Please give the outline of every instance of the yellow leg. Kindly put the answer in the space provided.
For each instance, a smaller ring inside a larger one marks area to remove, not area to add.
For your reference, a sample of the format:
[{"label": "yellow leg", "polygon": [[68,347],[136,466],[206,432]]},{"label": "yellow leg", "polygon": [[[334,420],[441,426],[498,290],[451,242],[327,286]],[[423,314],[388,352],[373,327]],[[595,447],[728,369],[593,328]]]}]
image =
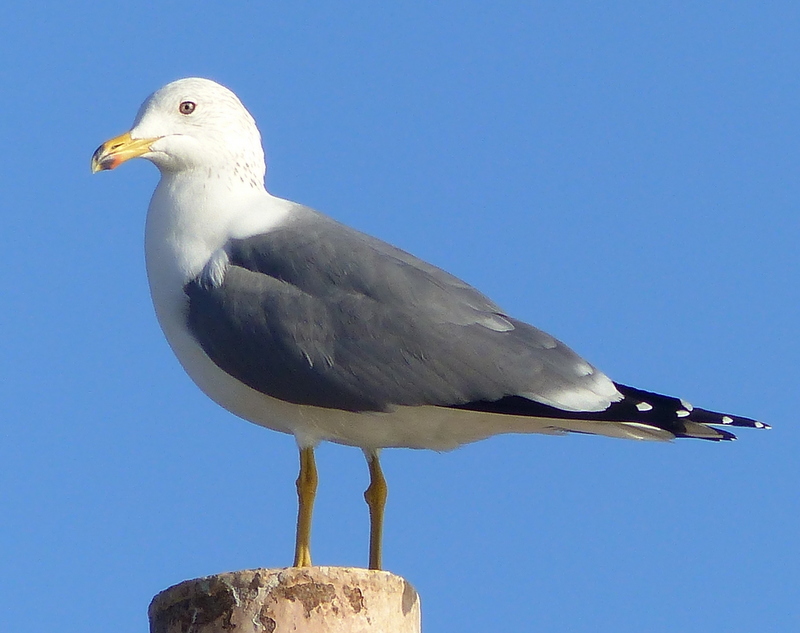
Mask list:
[{"label": "yellow leg", "polygon": [[382,563],[382,543],[384,512],[388,491],[387,485],[380,466],[378,450],[366,452],[370,475],[370,484],[364,494],[365,499],[369,507],[370,519],[370,532],[369,569],[381,569]]},{"label": "yellow leg", "polygon": [[311,521],[318,480],[313,448],[300,448],[300,471],[296,484],[299,500],[294,567],[306,567],[312,565],[310,549]]}]

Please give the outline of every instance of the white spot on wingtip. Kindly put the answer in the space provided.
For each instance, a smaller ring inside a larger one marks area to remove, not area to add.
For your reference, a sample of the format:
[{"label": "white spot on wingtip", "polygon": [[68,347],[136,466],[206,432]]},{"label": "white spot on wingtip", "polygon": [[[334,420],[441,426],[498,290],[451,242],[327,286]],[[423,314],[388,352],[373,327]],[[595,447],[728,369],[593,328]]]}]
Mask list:
[{"label": "white spot on wingtip", "polygon": [[636,406],[637,410],[641,412],[649,411],[653,409],[652,405],[646,402],[639,402]]},{"label": "white spot on wingtip", "polygon": [[686,417],[690,415],[690,411],[682,409],[676,412],[676,414],[678,418],[682,418]]},{"label": "white spot on wingtip", "polygon": [[729,424],[733,423],[733,418],[732,418],[729,416],[726,415],[722,417],[722,423],[725,424]]},{"label": "white spot on wingtip", "polygon": [[681,404],[684,408],[685,409],[690,412],[692,411],[694,407],[687,401],[683,399],[680,399]]},{"label": "white spot on wingtip", "polygon": [[765,428],[768,426],[764,424],[764,423],[756,421],[754,424],[755,428]]}]

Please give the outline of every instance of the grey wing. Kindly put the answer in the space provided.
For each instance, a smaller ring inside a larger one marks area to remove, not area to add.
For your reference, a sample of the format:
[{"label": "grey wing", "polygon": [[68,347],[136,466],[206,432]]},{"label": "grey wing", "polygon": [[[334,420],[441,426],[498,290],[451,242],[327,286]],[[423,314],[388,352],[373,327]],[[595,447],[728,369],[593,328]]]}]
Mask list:
[{"label": "grey wing", "polygon": [[346,227],[305,208],[294,221],[267,234],[228,243],[223,274],[202,275],[184,288],[189,298],[188,326],[209,357],[225,371],[262,393],[295,403],[355,411],[384,411],[399,405],[453,406],[517,396],[570,411],[600,411],[620,397],[612,382],[564,345],[542,331],[505,315],[490,300],[457,278],[398,249]]}]

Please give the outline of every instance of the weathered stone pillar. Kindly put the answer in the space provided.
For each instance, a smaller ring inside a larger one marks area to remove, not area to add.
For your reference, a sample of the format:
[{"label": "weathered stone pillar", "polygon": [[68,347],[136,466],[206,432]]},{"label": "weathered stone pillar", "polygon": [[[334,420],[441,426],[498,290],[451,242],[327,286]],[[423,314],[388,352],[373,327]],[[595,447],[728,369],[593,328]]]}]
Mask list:
[{"label": "weathered stone pillar", "polygon": [[149,613],[151,633],[340,633],[420,633],[420,602],[415,589],[404,579],[387,572],[353,568],[327,567],[260,569],[224,573],[180,583],[158,594],[151,603]]}]

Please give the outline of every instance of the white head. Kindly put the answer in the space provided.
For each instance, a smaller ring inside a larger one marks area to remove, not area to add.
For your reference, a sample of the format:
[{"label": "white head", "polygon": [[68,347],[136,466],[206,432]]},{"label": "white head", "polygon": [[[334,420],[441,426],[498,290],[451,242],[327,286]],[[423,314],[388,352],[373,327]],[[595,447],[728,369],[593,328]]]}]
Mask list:
[{"label": "white head", "polygon": [[92,172],[111,169],[134,157],[142,157],[154,163],[164,175],[197,170],[219,175],[223,172],[257,188],[263,187],[265,168],[264,155],[259,132],[252,117],[233,92],[210,80],[199,78],[186,78],[168,84],[154,93],[143,103],[129,132],[106,142],[97,149],[92,160]]}]

